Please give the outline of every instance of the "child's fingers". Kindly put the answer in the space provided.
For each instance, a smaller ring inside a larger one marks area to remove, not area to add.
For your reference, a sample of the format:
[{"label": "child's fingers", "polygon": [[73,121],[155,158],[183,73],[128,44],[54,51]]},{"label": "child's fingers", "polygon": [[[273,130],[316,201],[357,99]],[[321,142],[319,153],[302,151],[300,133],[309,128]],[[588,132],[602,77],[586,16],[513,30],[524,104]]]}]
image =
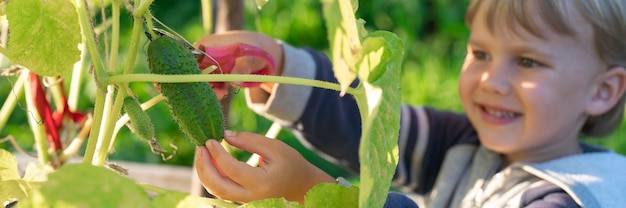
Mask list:
[{"label": "child's fingers", "polygon": [[252,186],[258,182],[260,174],[260,168],[252,167],[245,163],[238,160],[228,153],[219,143],[214,140],[209,140],[206,144],[208,151],[210,155],[214,160],[215,164],[230,180],[244,188],[247,188]]},{"label": "child's fingers", "polygon": [[241,197],[249,195],[249,192],[245,188],[233,181],[226,175],[221,174],[219,168],[214,165],[213,160],[206,147],[198,147],[196,150],[196,171],[198,175],[200,181],[208,191],[212,194],[222,198],[226,198],[236,200],[243,200]]},{"label": "child's fingers", "polygon": [[286,150],[283,149],[283,144],[276,140],[265,137],[261,135],[256,134],[247,132],[238,132],[226,131],[224,138],[229,144],[236,147],[249,152],[258,154],[266,159],[271,159]]}]

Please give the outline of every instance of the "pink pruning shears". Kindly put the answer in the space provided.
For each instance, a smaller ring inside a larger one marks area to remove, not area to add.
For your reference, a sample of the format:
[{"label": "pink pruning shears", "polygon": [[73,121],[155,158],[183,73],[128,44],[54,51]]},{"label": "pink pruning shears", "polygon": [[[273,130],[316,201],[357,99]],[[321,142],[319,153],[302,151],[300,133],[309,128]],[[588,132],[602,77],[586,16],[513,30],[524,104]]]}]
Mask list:
[{"label": "pink pruning shears", "polygon": [[[272,75],[274,72],[275,64],[274,60],[270,54],[262,49],[245,43],[234,43],[229,45],[214,47],[207,47],[200,44],[197,49],[203,52],[194,51],[194,54],[197,60],[200,70],[204,70],[210,66],[214,65],[219,67],[210,73],[213,74],[229,74],[231,73],[237,59],[243,57],[253,57],[261,60],[265,62],[264,66],[258,69],[252,70],[251,74],[262,75]],[[252,87],[260,85],[262,82],[245,82],[240,86],[245,87]],[[223,83],[211,83],[214,88],[225,88],[225,84]]]}]

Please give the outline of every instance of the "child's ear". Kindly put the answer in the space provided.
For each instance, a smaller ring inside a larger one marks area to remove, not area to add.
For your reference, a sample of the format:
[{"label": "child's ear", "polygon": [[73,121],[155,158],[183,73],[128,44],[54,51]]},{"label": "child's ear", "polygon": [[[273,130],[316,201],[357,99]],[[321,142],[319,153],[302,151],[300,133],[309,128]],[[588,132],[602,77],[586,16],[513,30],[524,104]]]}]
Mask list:
[{"label": "child's ear", "polygon": [[595,93],[591,99],[590,103],[587,107],[586,112],[590,115],[600,115],[612,109],[615,104],[620,100],[623,95],[626,88],[626,68],[619,66],[614,66],[605,72],[604,76],[599,85]]}]

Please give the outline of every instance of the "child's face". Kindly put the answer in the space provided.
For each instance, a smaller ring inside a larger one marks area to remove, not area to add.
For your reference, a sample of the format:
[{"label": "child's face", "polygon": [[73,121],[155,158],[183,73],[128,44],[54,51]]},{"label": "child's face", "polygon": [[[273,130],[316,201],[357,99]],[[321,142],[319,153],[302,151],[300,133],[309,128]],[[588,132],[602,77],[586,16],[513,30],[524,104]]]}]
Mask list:
[{"label": "child's face", "polygon": [[541,26],[544,38],[537,37],[513,23],[497,22],[494,31],[489,30],[485,18],[485,11],[479,11],[470,27],[471,33],[468,43],[468,50],[459,81],[459,88],[462,102],[468,116],[478,133],[482,144],[492,150],[502,153],[511,161],[540,162],[579,152],[578,138],[579,132],[587,117],[585,111],[589,102],[594,95],[601,73],[606,67],[595,53],[590,25],[579,17],[570,17],[568,21],[574,24],[577,36],[573,37],[555,33],[546,26]]}]

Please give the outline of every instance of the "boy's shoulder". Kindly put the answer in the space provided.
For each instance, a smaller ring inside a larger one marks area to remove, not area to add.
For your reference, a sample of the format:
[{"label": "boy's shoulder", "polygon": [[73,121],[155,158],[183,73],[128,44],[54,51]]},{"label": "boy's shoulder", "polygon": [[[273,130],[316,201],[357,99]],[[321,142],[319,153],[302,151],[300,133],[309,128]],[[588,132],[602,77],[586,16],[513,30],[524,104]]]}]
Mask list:
[{"label": "boy's shoulder", "polygon": [[587,144],[583,144],[583,149],[593,149],[593,151],[557,159],[542,163],[530,164],[526,164],[525,168],[529,172],[560,187],[576,200],[581,203],[586,207],[620,207],[626,205],[626,198],[623,197],[623,193],[626,193],[626,179],[623,175],[626,170],[626,157],[606,149],[599,151],[598,147],[591,146]]}]

